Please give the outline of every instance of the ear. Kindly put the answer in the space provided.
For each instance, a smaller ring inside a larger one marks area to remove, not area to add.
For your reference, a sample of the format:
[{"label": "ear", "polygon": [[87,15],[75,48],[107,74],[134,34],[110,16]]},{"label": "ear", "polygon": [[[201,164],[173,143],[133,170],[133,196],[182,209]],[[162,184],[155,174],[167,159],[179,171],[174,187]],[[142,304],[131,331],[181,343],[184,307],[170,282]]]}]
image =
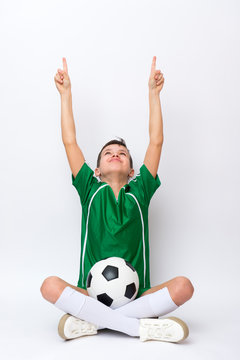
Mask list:
[{"label": "ear", "polygon": [[98,177],[101,175],[100,170],[101,169],[97,168],[95,170],[95,175]]},{"label": "ear", "polygon": [[131,169],[131,170],[128,175],[130,178],[134,176],[134,169]]}]

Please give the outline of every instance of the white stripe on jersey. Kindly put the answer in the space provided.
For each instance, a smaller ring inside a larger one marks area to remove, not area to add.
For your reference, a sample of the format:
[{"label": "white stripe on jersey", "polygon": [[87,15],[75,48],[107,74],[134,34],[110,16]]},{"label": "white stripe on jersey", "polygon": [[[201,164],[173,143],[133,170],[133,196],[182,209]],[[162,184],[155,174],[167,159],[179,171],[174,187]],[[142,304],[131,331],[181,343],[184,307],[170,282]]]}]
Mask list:
[{"label": "white stripe on jersey", "polygon": [[90,211],[90,209],[92,202],[93,199],[99,190],[106,186],[108,186],[108,184],[104,184],[103,186],[99,187],[95,193],[93,195],[90,201],[88,208],[87,220],[86,225],[86,231],[85,235],[83,251],[82,260],[82,286],[84,286],[84,259],[85,255],[86,245],[88,230],[88,223]]},{"label": "white stripe on jersey", "polygon": [[145,245],[144,228],[144,224],[142,212],[139,204],[136,198],[132,193],[128,192],[125,194],[130,195],[135,199],[135,200],[138,206],[138,207],[140,214],[142,225],[142,232],[143,248],[143,253],[144,269],[144,289],[145,287],[146,270],[146,260],[145,249]]}]

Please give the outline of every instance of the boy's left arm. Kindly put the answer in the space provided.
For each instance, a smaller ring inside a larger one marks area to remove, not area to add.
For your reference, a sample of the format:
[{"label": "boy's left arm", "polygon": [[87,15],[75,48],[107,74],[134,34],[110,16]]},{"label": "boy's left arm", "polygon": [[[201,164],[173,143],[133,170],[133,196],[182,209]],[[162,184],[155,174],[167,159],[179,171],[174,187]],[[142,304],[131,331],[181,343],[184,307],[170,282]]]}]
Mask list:
[{"label": "boy's left arm", "polygon": [[163,75],[160,70],[156,70],[156,56],[154,56],[152,63],[150,76],[148,86],[149,84],[149,136],[150,138],[149,145],[146,152],[144,160],[145,165],[153,176],[155,178],[157,174],[161,153],[162,149],[163,139],[163,127],[161,107],[160,98],[160,92],[162,88],[164,83],[164,79]]}]

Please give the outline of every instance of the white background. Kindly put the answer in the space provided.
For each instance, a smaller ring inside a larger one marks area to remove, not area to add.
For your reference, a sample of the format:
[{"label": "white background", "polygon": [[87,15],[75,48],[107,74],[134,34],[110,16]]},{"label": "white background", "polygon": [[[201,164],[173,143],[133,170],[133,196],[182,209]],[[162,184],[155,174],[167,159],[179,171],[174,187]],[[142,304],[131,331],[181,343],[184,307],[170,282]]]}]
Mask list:
[{"label": "white background", "polygon": [[[0,117],[1,189],[0,265],[1,275],[1,339],[5,341],[0,350],[6,359],[64,359],[70,356],[98,357],[98,359],[131,357],[160,359],[167,354],[168,358],[203,359],[236,359],[239,355],[238,337],[239,331],[239,245],[240,235],[239,220],[240,194],[239,147],[240,115],[239,69],[240,59],[240,7],[238,1],[155,1],[151,0],[137,1],[72,1],[5,1],[0,5],[1,55]],[[176,276],[186,276],[192,281],[195,291],[192,298],[172,314],[186,321],[190,330],[189,338],[180,345],[156,342],[141,343],[139,339],[106,329],[93,336],[66,342],[57,335],[57,326],[62,312],[42,298],[39,287],[47,276],[56,275],[76,286],[79,274],[81,222],[81,210],[79,197],[71,182],[71,172],[62,142],[60,119],[60,97],[53,80],[58,68],[62,68],[62,57],[66,57],[72,86],[74,116],[78,142],[89,165],[95,170],[97,156],[103,145],[116,136],[124,138],[132,156],[136,175],[143,161],[149,140],[148,127],[149,116],[148,81],[153,56],[157,56],[157,68],[164,73],[165,83],[160,95],[163,117],[164,141],[158,174],[162,184],[153,196],[149,210],[151,278],[152,287]]]}]

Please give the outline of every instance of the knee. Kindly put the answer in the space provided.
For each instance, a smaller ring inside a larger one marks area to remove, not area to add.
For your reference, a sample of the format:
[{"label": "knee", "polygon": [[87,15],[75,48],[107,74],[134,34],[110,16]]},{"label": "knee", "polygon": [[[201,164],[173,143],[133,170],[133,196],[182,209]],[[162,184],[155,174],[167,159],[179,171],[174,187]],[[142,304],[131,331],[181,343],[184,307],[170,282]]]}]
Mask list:
[{"label": "knee", "polygon": [[185,301],[189,300],[192,296],[194,291],[194,288],[191,282],[188,278],[183,276],[180,276],[175,279],[176,283],[176,291],[180,294],[184,295]]},{"label": "knee", "polygon": [[40,291],[43,297],[47,300],[53,303],[55,303],[60,295],[61,293],[60,287],[61,283],[61,279],[59,277],[55,276],[48,276],[43,282],[40,288]]}]

